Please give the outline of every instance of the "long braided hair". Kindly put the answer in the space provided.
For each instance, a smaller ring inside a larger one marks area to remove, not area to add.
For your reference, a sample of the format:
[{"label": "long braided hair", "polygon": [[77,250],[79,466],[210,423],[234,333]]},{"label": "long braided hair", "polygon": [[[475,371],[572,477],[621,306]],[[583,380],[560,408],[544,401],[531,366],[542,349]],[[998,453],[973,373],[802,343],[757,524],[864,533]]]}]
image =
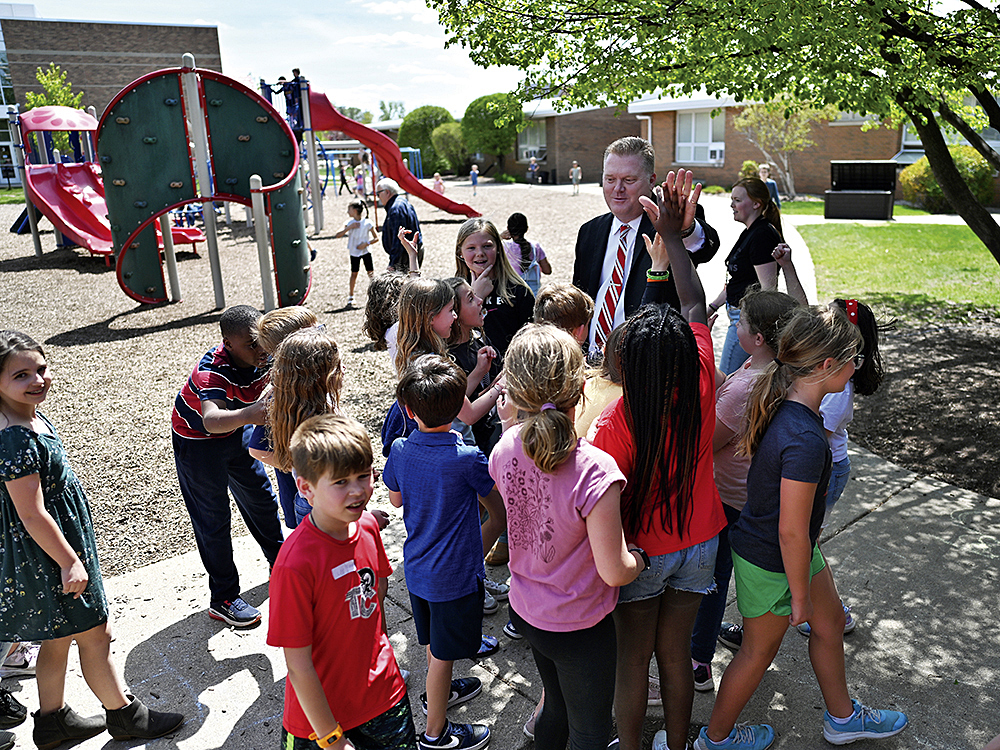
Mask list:
[{"label": "long braided hair", "polygon": [[666,304],[644,306],[627,321],[617,350],[622,374],[625,411],[636,449],[633,473],[622,496],[622,521],[627,536],[650,530],[655,522],[672,533],[686,534],[693,511],[693,488],[701,435],[700,357],[693,331],[678,311]]}]

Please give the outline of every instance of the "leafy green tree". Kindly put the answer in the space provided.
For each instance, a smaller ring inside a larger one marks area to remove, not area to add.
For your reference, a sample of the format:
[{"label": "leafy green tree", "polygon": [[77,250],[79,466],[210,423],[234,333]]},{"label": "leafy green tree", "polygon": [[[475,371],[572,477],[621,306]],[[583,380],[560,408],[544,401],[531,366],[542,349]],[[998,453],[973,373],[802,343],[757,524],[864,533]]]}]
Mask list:
[{"label": "leafy green tree", "polygon": [[822,108],[799,106],[786,95],[782,95],[771,101],[749,105],[734,119],[734,125],[763,155],[765,160],[772,165],[790,200],[794,200],[796,196],[792,158],[793,154],[807,149],[815,145],[810,137],[815,123],[827,123],[839,115],[836,106],[828,105]]},{"label": "leafy green tree", "polygon": [[440,157],[445,160],[456,174],[464,172],[468,162],[468,151],[464,139],[461,125],[456,122],[449,122],[438,126],[432,133],[432,142],[435,150]]},{"label": "leafy green tree", "polygon": [[512,65],[526,72],[516,94],[524,99],[555,96],[558,106],[622,104],[661,87],[673,95],[701,90],[746,101],[769,101],[782,94],[818,107],[832,104],[844,111],[875,115],[884,123],[911,119],[944,195],[1000,263],[1000,227],[963,180],[948,150],[946,131],[954,127],[996,169],[1000,169],[1000,157],[978,133],[987,125],[1000,131],[1000,106],[989,90],[1000,74],[1000,23],[995,2],[957,0],[947,5],[917,0],[737,0],[721,4],[710,0],[637,0],[624,4],[615,0],[427,0],[449,33],[448,44],[465,46],[471,58],[481,66]]},{"label": "leafy green tree", "polygon": [[[65,106],[77,109],[81,107],[84,92],[73,93],[71,84],[67,79],[67,72],[51,62],[47,68],[40,67],[36,69],[36,79],[42,88],[41,92],[26,91],[24,95],[25,103],[25,111],[44,106]],[[68,135],[64,133],[53,133],[53,146],[63,154],[68,154],[70,148]]]},{"label": "leafy green tree", "polygon": [[422,162],[425,173],[431,173],[442,168],[447,168],[447,162],[439,162],[439,156],[434,148],[431,136],[436,127],[445,123],[455,122],[449,111],[439,106],[426,105],[418,108],[406,115],[399,131],[398,142],[400,146],[420,149]]},{"label": "leafy green tree", "polygon": [[344,116],[361,123],[366,124],[370,124],[373,120],[373,114],[369,111],[363,111],[360,107],[346,106],[339,106],[335,109]]},{"label": "leafy green tree", "polygon": [[521,108],[521,100],[504,93],[498,93],[480,97],[469,104],[461,121],[461,126],[466,145],[471,152],[487,154],[497,157],[500,169],[503,170],[505,156],[515,145],[518,132],[521,128],[524,120]]},{"label": "leafy green tree", "polygon": [[404,102],[400,101],[385,101],[383,100],[379,102],[380,112],[379,121],[385,121],[404,118],[405,110]]}]

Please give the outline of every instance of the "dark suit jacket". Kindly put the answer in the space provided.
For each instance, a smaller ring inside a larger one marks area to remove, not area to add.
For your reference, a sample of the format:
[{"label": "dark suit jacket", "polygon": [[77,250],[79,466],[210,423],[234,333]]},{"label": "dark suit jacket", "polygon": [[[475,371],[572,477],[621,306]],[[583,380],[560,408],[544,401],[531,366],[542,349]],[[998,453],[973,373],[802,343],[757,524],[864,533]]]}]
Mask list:
[{"label": "dark suit jacket", "polygon": [[[600,278],[609,236],[614,220],[613,215],[609,212],[586,223],[580,228],[576,245],[573,284],[589,294],[595,301],[595,318],[601,304],[597,297],[600,287]],[[646,272],[651,268],[651,260],[641,237],[636,237],[632,265],[625,284],[624,297],[624,312],[626,317],[640,307],[646,284]],[[703,228],[705,239],[701,248],[690,255],[695,266],[711,259],[719,249],[720,241],[717,231],[705,222],[703,208],[698,204],[695,216]],[[666,284],[657,285],[663,288],[664,300],[679,310],[680,305],[672,277]],[[656,231],[645,212],[639,227],[639,234],[654,238]]]}]

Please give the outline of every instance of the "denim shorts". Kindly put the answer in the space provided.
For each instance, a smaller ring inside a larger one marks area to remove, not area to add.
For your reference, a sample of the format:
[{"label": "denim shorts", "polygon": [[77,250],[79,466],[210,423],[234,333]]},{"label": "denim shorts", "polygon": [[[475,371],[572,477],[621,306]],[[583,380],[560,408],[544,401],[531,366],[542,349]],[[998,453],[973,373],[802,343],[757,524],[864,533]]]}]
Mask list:
[{"label": "denim shorts", "polygon": [[668,587],[676,590],[704,594],[710,593],[715,590],[714,572],[716,555],[718,546],[718,535],[709,540],[672,553],[650,557],[650,567],[642,573],[632,582],[620,588],[619,603],[626,603],[653,598],[663,594]]}]

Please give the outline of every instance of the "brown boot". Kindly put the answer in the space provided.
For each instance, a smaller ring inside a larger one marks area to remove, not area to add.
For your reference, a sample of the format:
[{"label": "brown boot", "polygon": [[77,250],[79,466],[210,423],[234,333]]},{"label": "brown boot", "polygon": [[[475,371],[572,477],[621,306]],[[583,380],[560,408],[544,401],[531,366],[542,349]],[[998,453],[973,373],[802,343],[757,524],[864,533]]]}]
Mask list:
[{"label": "brown boot", "polygon": [[34,720],[33,741],[40,750],[50,750],[67,741],[87,739],[101,733],[105,728],[105,720],[99,716],[84,718],[71,709],[67,704],[57,711],[43,715],[40,711],[32,714]]},{"label": "brown boot", "polygon": [[163,736],[176,730],[184,721],[183,715],[178,713],[165,713],[149,709],[138,699],[131,695],[127,695],[131,703],[120,709],[110,710],[106,709],[107,725],[108,731],[115,740],[142,739],[151,739]]}]

